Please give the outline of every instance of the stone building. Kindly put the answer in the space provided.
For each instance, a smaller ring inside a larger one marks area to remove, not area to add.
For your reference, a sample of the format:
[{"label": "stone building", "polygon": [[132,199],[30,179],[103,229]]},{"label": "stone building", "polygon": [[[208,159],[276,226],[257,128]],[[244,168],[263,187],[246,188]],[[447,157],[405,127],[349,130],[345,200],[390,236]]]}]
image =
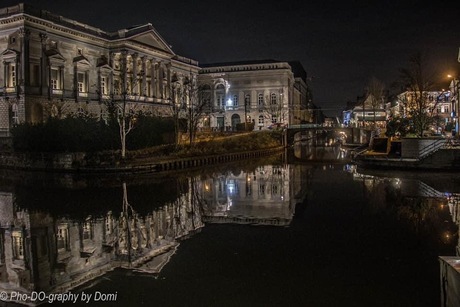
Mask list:
[{"label": "stone building", "polygon": [[27,300],[12,300],[33,306],[41,302],[31,299],[32,291],[42,291],[64,293],[115,268],[121,267],[140,270],[157,274],[169,259],[170,251],[174,251],[181,239],[192,235],[204,226],[196,203],[191,203],[189,194],[182,195],[177,200],[143,214],[139,214],[129,205],[127,186],[123,183],[123,199],[119,200],[123,205],[118,212],[109,211],[105,214],[91,215],[84,219],[59,216],[48,210],[46,204],[40,204],[41,210],[30,210],[19,206],[15,199],[21,196],[15,192],[0,190],[0,292],[11,293],[15,292],[27,295]]},{"label": "stone building", "polygon": [[241,123],[253,123],[255,131],[278,126],[300,123],[308,118],[306,114],[309,100],[309,93],[306,81],[306,74],[299,62],[287,62],[271,60],[220,63],[202,65],[198,78],[198,82],[202,92],[201,96],[209,105],[207,115],[203,118],[202,127],[215,130],[233,130]]},{"label": "stone building", "polygon": [[177,55],[151,24],[147,24],[124,29],[114,32],[108,32],[43,10],[39,10],[24,4],[0,9],[0,133],[8,134],[13,124],[25,122],[37,123],[45,120],[50,116],[61,117],[71,114],[84,114],[100,118],[106,116],[106,101],[126,101],[132,111],[163,115],[171,112],[171,80],[173,79],[181,85],[183,80],[195,79],[199,69],[196,61]]}]

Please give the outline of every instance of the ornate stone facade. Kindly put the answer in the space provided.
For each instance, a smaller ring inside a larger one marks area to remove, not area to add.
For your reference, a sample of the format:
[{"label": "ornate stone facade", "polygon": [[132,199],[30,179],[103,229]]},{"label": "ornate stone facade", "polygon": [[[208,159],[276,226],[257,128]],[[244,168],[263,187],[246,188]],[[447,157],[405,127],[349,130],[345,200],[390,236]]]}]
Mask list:
[{"label": "ornate stone facade", "polygon": [[0,9],[0,133],[7,134],[14,123],[29,122],[40,122],[51,116],[65,116],[72,113],[83,113],[97,117],[103,117],[105,113],[105,102],[125,99],[134,111],[164,115],[171,113],[171,81],[173,77],[180,85],[184,79],[195,79],[199,69],[196,61],[177,55],[173,51],[151,24],[147,24],[113,32],[109,32],[42,10],[38,10],[25,4],[20,4],[16,6]]},{"label": "ornate stone facade", "polygon": [[293,63],[270,60],[248,62],[226,63],[203,65],[198,78],[203,98],[208,100],[209,108],[208,114],[203,120],[203,127],[220,130],[232,130],[236,128],[237,124],[246,122],[254,124],[254,130],[260,130],[270,128],[276,125],[300,124],[306,117],[304,113],[308,102],[308,91],[305,72],[299,63],[295,63],[298,70],[294,72]]}]

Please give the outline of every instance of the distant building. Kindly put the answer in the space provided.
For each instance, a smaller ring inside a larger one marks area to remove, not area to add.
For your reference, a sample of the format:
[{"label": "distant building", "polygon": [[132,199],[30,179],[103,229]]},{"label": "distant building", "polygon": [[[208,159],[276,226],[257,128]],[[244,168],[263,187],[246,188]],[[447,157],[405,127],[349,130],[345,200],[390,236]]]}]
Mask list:
[{"label": "distant building", "polygon": [[202,65],[198,79],[203,99],[207,99],[209,105],[207,114],[202,123],[203,128],[219,130],[235,130],[239,124],[243,123],[253,124],[255,130],[268,129],[275,126],[296,124],[309,119],[307,104],[310,96],[306,80],[306,73],[299,62],[287,62],[271,60],[257,61],[220,63]]},{"label": "distant building", "polygon": [[[432,125],[431,129],[433,133],[440,133],[447,130],[455,129],[455,99],[453,96],[451,91],[430,91],[423,94],[424,95],[423,99],[426,99],[426,103],[422,104],[426,107],[426,113],[434,119]],[[393,116],[410,117],[410,110],[415,107],[415,96],[413,92],[407,91],[397,95],[393,110],[391,115]]]},{"label": "distant building", "polygon": [[356,102],[348,102],[347,107],[343,112],[343,125],[349,127],[362,127],[367,128],[371,127],[384,128],[386,127],[387,114],[385,110],[385,98],[383,97],[375,99],[373,95],[369,94],[365,94],[364,96],[358,96]]},{"label": "distant building", "polygon": [[12,125],[24,122],[36,123],[44,121],[49,117],[63,117],[69,114],[85,114],[99,118],[108,115],[103,101],[119,99],[125,89],[128,94],[128,102],[135,111],[163,115],[169,114],[171,101],[171,81],[173,77],[181,83],[188,79],[195,79],[199,69],[196,61],[175,54],[170,46],[150,24],[132,27],[113,32],[109,32],[42,10],[35,9],[24,3],[14,6],[0,9],[0,132],[8,134]]}]

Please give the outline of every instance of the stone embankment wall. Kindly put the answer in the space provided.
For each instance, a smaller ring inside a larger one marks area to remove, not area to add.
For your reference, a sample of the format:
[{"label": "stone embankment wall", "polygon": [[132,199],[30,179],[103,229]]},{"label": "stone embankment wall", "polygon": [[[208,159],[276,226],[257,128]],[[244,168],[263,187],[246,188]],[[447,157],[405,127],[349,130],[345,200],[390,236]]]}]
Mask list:
[{"label": "stone embankment wall", "polygon": [[425,168],[434,169],[456,170],[460,169],[460,149],[441,149],[433,154],[425,158],[421,161],[421,165]]},{"label": "stone embankment wall", "polygon": [[446,141],[445,139],[433,138],[403,138],[401,141],[401,158],[415,158],[415,159],[419,158],[420,153],[426,148],[428,148],[434,144],[439,142]]},{"label": "stone embankment wall", "polygon": [[223,154],[217,155],[203,156],[183,158],[159,159],[152,158],[142,162],[136,161],[131,161],[124,163],[116,163],[109,161],[95,161],[94,158],[84,153],[62,153],[58,154],[42,153],[0,153],[0,168],[26,170],[65,172],[79,172],[83,173],[106,172],[134,173],[143,172],[153,172],[175,170],[197,167],[246,159],[255,158],[266,156],[282,151],[285,147],[274,147],[276,148],[263,149],[255,151]]}]

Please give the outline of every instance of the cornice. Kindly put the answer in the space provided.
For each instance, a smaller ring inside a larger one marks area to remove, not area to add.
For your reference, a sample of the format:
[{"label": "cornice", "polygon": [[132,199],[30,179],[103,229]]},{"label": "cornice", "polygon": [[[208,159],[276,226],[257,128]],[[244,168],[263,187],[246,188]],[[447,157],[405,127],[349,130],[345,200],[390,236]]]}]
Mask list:
[{"label": "cornice", "polygon": [[1,18],[0,21],[0,25],[12,24],[12,23],[24,21],[25,20],[25,16],[23,15],[18,15],[7,18]]},{"label": "cornice", "polygon": [[291,71],[292,70],[290,66],[287,62],[281,62],[277,63],[255,64],[234,65],[209,67],[201,68],[200,74],[215,73],[221,73],[244,72],[259,71],[282,70],[287,70]]}]

